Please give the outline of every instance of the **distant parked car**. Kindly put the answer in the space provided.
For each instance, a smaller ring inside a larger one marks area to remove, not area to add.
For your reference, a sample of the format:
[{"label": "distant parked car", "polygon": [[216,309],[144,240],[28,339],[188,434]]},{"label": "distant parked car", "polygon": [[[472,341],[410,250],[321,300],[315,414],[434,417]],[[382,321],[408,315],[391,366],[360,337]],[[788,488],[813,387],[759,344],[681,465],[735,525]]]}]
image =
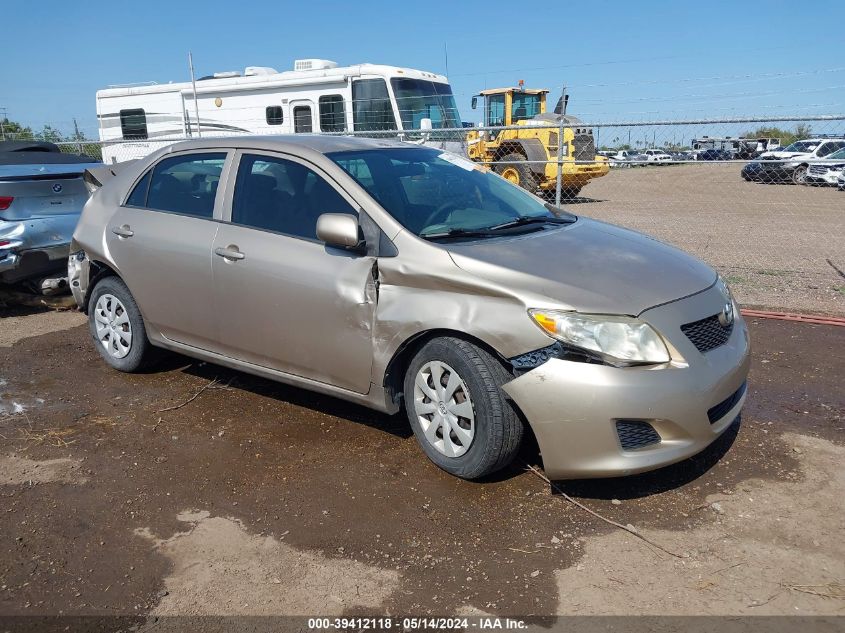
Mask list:
[{"label": "distant parked car", "polygon": [[646,162],[659,164],[662,163],[671,163],[673,160],[671,155],[662,150],[656,149],[646,149],[643,153],[646,158]]},{"label": "distant parked car", "polygon": [[805,184],[820,186],[837,186],[845,171],[845,148],[831,154],[826,158],[824,162],[813,163],[808,166],[806,180]]},{"label": "distant parked car", "polygon": [[697,160],[702,161],[728,161],[734,159],[734,154],[728,150],[716,149],[709,149],[700,152],[697,156]]},{"label": "distant parked car", "polygon": [[755,181],[760,181],[762,171],[762,167],[759,161],[751,161],[744,165],[741,171],[741,177],[745,180],[750,182]]},{"label": "distant parked car", "polygon": [[0,142],[0,283],[14,283],[46,276],[56,271],[65,271],[72,234],[88,195],[82,179],[83,172],[90,167],[101,166],[100,162],[88,156],[61,153],[56,144],[39,142]]},{"label": "distant parked car", "polygon": [[797,141],[782,149],[763,153],[759,158],[768,182],[791,182],[795,184],[804,184],[809,166],[815,159],[826,158],[833,153],[845,148],[845,137],[819,137]]}]

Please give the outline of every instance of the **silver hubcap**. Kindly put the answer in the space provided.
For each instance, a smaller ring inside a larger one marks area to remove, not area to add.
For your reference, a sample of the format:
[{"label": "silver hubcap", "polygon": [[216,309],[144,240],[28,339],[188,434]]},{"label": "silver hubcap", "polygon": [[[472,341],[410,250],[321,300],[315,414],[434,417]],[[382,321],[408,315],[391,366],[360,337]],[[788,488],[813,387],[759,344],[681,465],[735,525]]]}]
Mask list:
[{"label": "silver hubcap", "polygon": [[123,358],[130,352],[132,340],[132,332],[128,314],[122,303],[114,296],[110,294],[104,294],[98,299],[94,312],[94,317],[97,337],[109,355],[115,358]]},{"label": "silver hubcap", "polygon": [[439,452],[449,457],[458,457],[467,452],[473,440],[475,431],[474,409],[469,390],[465,383],[456,371],[445,363],[438,361],[430,361],[420,369],[415,379],[414,394],[414,407],[425,438]]}]

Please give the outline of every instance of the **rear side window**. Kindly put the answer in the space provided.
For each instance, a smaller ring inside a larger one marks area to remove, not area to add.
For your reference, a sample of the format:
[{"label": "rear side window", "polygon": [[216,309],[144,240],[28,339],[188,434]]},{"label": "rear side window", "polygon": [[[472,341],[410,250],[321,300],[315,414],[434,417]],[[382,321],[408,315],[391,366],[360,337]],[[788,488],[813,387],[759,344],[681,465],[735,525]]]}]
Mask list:
[{"label": "rear side window", "polygon": [[137,184],[128,198],[126,202],[126,206],[141,207],[145,207],[149,185],[151,179],[152,169],[150,169]]},{"label": "rear side window", "polygon": [[182,155],[164,159],[153,168],[147,196],[146,208],[210,219],[213,215],[214,204],[221,173],[226,157],[226,152]]},{"label": "rear side window", "polygon": [[127,109],[120,111],[120,120],[123,139],[128,140],[142,140],[148,138],[148,132],[145,111],[142,109]]},{"label": "rear side window", "polygon": [[344,101],[342,95],[328,95],[319,97],[320,129],[324,132],[340,132],[345,130],[345,118]]},{"label": "rear side window", "polygon": [[281,106],[268,106],[265,111],[266,123],[269,125],[281,125],[283,122],[283,111]]},{"label": "rear side window", "polygon": [[302,164],[280,158],[258,155],[244,155],[241,159],[234,192],[231,221],[236,224],[312,240],[317,240],[316,229],[317,218],[324,213],[340,213],[357,215],[356,211],[337,190],[322,177]]}]

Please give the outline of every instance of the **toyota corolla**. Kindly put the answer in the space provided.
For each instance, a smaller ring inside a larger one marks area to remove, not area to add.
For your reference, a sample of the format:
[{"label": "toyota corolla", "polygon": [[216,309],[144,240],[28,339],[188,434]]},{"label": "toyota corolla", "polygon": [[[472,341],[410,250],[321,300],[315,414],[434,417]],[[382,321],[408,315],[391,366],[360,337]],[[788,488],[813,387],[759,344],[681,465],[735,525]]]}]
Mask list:
[{"label": "toyota corolla", "polygon": [[678,462],[703,450],[735,421],[744,402],[749,361],[748,333],[727,285],[711,267],[677,249],[642,234],[572,214],[548,204],[468,160],[435,149],[392,141],[340,137],[296,136],[196,140],[176,144],[129,165],[89,171],[86,178],[95,190],[75,231],[69,266],[70,283],[80,309],[88,314],[92,339],[104,360],[117,370],[135,372],[150,360],[153,348],[162,348],[393,413],[403,409],[423,451],[437,466],[461,478],[480,478],[513,462],[523,437],[530,429],[538,442],[547,476],[554,479],[626,475]]}]

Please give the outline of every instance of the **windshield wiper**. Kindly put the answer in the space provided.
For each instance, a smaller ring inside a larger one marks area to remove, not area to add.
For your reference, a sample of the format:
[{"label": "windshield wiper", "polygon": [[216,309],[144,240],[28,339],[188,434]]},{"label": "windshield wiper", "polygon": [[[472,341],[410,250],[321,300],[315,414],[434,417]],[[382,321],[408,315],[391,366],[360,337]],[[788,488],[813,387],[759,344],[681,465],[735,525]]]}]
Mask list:
[{"label": "windshield wiper", "polygon": [[497,225],[489,227],[485,230],[492,231],[496,231],[509,228],[534,224],[569,224],[575,221],[575,217],[571,218],[546,216],[522,216],[513,220]]},{"label": "windshield wiper", "polygon": [[446,231],[427,234],[423,233],[419,235],[424,239],[433,240],[452,238],[477,237],[496,237],[500,235],[492,232],[488,229],[478,230],[459,228],[454,228]]}]

